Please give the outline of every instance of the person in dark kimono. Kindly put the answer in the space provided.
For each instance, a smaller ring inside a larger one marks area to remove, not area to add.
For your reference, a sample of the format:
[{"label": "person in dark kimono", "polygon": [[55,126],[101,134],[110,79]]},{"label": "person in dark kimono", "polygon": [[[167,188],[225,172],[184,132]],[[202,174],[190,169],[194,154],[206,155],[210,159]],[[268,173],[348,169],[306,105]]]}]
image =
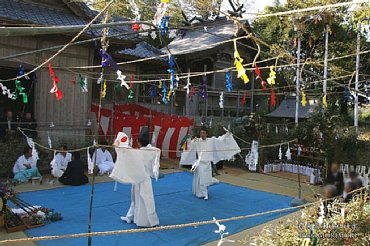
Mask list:
[{"label": "person in dark kimono", "polygon": [[340,195],[343,193],[344,187],[344,182],[343,173],[339,171],[339,168],[336,162],[332,163],[330,171],[327,176],[326,183],[335,185],[337,189],[337,194],[334,195]]},{"label": "person in dark kimono", "polygon": [[84,164],[80,159],[80,153],[78,152],[73,152],[72,155],[72,161],[68,163],[67,169],[59,179],[59,183],[60,182],[65,185],[69,185],[76,186],[82,185],[88,183],[88,177],[85,175],[84,170]]}]

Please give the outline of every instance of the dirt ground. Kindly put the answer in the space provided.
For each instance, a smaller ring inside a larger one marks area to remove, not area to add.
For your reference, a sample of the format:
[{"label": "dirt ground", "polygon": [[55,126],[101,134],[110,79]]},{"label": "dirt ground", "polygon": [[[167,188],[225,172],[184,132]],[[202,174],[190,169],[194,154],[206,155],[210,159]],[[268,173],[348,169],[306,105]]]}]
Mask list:
[{"label": "dirt ground", "polygon": [[[276,173],[269,175],[255,173],[251,173],[245,170],[236,168],[224,167],[216,178],[223,182],[235,185],[282,195],[294,197],[298,195],[298,184],[296,175],[288,173]],[[285,221],[290,218],[297,216],[299,212],[296,212],[258,226],[254,227],[232,235],[228,236],[228,238],[236,241],[243,241],[247,246],[250,237],[253,236],[265,226],[271,224],[275,224],[281,221]],[[15,189],[18,192],[23,192],[48,189],[64,186],[58,182],[56,182],[52,185],[45,181],[44,183],[40,185],[24,184],[16,186]],[[308,201],[316,201],[314,195],[321,192],[321,187],[309,185],[303,177],[302,182],[302,197]],[[179,168],[178,164],[178,160],[161,160],[161,172],[165,174],[181,171],[187,171],[189,169]],[[7,233],[3,227],[0,232],[0,240],[9,239],[23,238],[28,236],[23,232]],[[111,181],[110,177],[104,176],[99,176],[95,178],[97,183]],[[34,243],[20,243],[11,245],[20,246],[37,245]],[[45,176],[42,178],[46,181],[52,177],[49,176]],[[217,241],[206,244],[207,245],[217,245]]]}]

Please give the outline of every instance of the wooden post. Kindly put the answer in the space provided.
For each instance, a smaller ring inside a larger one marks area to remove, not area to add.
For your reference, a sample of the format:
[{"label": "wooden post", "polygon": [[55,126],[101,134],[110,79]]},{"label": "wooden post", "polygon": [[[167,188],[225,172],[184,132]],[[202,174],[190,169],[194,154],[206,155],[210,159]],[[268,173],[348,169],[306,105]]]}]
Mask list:
[{"label": "wooden post", "polygon": [[298,41],[297,56],[297,60],[296,77],[296,101],[295,118],[295,124],[298,125],[299,113],[299,90],[300,72],[300,55],[301,41],[298,32]]},{"label": "wooden post", "polygon": [[355,85],[355,89],[354,116],[354,126],[357,134],[358,130],[358,90],[359,76],[360,58],[360,53],[361,35],[361,23],[358,23],[357,43],[356,54],[356,68]]}]

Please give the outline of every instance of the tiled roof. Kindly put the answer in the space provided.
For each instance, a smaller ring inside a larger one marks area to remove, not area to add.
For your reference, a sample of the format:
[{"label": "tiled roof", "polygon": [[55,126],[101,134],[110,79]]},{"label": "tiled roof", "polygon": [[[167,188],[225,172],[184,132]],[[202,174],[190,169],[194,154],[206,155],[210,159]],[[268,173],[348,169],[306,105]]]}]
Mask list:
[{"label": "tiled roof", "polygon": [[[280,118],[295,118],[296,100],[296,98],[290,96],[285,98],[277,108],[272,112],[266,115],[267,117]],[[302,106],[300,101],[299,100],[298,107],[298,117],[301,118],[309,118],[314,111],[314,110],[316,106],[318,104],[311,100],[308,100],[307,105],[304,107]]]},{"label": "tiled roof", "polygon": [[[123,54],[137,57],[142,58],[147,58],[161,55],[165,54],[162,51],[150,45],[143,41],[143,42],[138,43],[135,48],[136,49],[125,49],[118,52],[119,54]],[[156,58],[156,60],[160,60],[164,61],[168,59],[164,57],[159,57],[161,58]]]},{"label": "tiled roof", "polygon": [[[48,26],[82,25],[87,24],[98,12],[90,9],[86,4],[80,2],[75,4],[86,14],[86,18],[78,16],[69,9],[65,8],[65,9],[52,8],[46,5],[22,1],[23,0],[0,0],[0,20],[15,22],[21,22],[27,24],[32,24]],[[131,25],[111,28],[110,34],[112,35],[124,32],[131,32]],[[137,37],[137,35],[129,35],[120,36],[120,38],[128,40]],[[118,17],[113,17],[114,21],[121,21],[126,19]],[[94,30],[94,35],[100,35],[100,30]]]},{"label": "tiled roof", "polygon": [[[171,42],[168,47],[172,53],[179,53],[183,54],[195,52],[213,48],[219,45],[218,43],[229,39],[233,38],[237,29],[236,25],[231,21],[218,21],[220,22],[209,23],[209,26],[206,22],[194,27],[202,28],[200,30],[194,30],[186,31],[185,36],[180,35]],[[162,51],[167,52],[163,48]],[[205,27],[207,29],[202,29]],[[193,50],[196,48],[196,51]]]}]

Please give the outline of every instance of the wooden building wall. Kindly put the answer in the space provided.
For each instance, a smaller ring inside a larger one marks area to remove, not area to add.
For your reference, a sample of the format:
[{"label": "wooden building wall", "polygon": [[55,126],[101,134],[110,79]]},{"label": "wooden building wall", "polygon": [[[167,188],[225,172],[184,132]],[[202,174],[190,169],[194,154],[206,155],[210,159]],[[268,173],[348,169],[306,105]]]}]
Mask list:
[{"label": "wooden building wall", "polygon": [[[63,98],[58,101],[54,94],[50,93],[50,90],[53,86],[53,82],[50,76],[47,66],[40,69],[36,72],[37,77],[37,81],[34,85],[34,117],[38,123],[38,130],[46,130],[38,135],[45,144],[47,131],[51,133],[52,138],[61,139],[61,135],[65,134],[64,138],[68,138],[74,134],[81,134],[85,133],[90,110],[92,88],[91,79],[88,80],[88,93],[83,93],[80,87],[71,83],[73,75],[71,71],[55,68],[59,66],[82,66],[93,65],[93,49],[86,46],[71,46],[51,61],[51,62],[57,77],[61,80],[57,87],[63,92]],[[38,36],[39,37],[0,37],[0,57],[49,47],[67,43],[69,39],[61,37],[56,37],[52,39]],[[24,65],[26,70],[30,70],[41,63],[56,52],[56,50],[24,56],[4,61],[0,61],[0,67],[19,68],[20,63]],[[84,142],[84,137],[74,140],[80,142]],[[55,124],[54,128],[49,127],[51,121]],[[80,74],[84,74],[82,70]]]}]

